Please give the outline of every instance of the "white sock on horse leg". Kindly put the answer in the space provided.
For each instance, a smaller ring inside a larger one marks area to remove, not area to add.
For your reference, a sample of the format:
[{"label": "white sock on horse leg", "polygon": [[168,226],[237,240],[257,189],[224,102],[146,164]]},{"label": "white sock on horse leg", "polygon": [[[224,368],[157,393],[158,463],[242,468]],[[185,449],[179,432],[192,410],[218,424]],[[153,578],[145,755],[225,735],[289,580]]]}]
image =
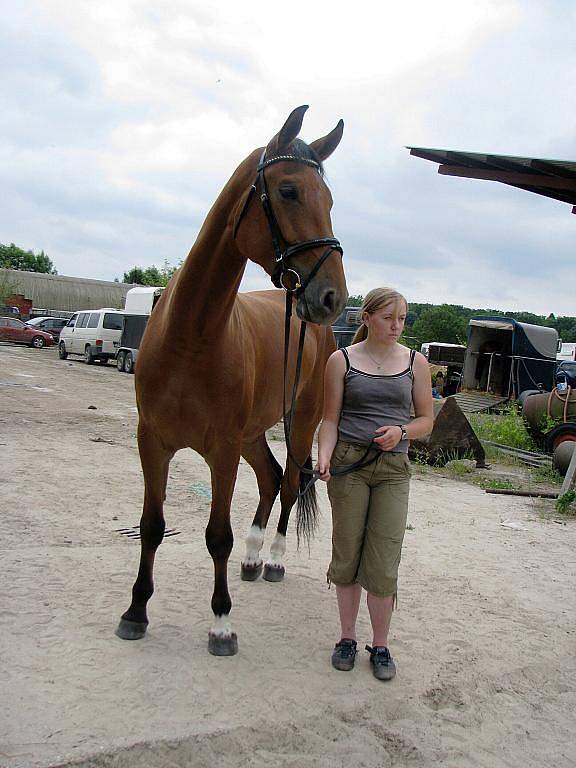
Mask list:
[{"label": "white sock on horse leg", "polygon": [[270,548],[270,556],[267,563],[276,567],[284,565],[284,557],[286,549],[286,536],[278,532],[277,532],[273,542]]},{"label": "white sock on horse leg", "polygon": [[259,565],[262,561],[260,554],[264,540],[264,530],[258,526],[252,525],[248,533],[245,541],[246,547],[246,551],[245,556],[242,562],[244,565],[253,566]]}]

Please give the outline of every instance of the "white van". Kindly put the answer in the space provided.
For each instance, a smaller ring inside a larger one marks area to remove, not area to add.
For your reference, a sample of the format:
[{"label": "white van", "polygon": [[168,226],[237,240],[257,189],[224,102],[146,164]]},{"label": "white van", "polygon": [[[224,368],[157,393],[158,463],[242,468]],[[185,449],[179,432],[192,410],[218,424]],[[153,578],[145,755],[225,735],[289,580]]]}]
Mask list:
[{"label": "white van", "polygon": [[60,359],[66,359],[69,354],[82,355],[87,364],[92,364],[96,359],[104,364],[110,359],[115,358],[123,327],[123,312],[112,308],[103,308],[96,310],[86,310],[75,313],[60,333],[58,349]]}]

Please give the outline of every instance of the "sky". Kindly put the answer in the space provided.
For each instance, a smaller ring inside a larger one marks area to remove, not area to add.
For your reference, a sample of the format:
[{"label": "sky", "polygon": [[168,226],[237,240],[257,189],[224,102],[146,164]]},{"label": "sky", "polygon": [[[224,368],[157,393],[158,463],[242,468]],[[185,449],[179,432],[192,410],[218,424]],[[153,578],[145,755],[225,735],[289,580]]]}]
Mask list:
[{"label": "sky", "polygon": [[[310,142],[329,132],[341,117],[345,123],[343,141],[326,163],[326,179],[334,196],[333,229],[343,245],[349,294],[363,294],[377,285],[393,285],[411,301],[576,316],[573,259],[576,221],[569,205],[498,183],[438,176],[437,165],[409,155],[408,145],[576,161],[576,4],[565,0],[418,0],[343,3],[305,2],[166,0],[162,3],[145,0],[18,0],[0,0],[0,242],[47,253],[61,275],[113,280],[134,266],[178,264],[187,254],[215,198],[240,162],[275,135],[295,106],[309,104],[300,137]],[[255,264],[249,264],[240,290],[269,288],[269,278]]]}]

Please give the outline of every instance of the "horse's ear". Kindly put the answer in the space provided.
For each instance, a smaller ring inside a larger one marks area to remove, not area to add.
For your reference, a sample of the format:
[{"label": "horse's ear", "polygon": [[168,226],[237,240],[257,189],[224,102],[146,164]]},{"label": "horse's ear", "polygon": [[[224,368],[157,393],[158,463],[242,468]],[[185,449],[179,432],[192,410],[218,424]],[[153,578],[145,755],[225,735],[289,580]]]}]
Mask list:
[{"label": "horse's ear", "polygon": [[335,128],[328,135],[313,142],[309,146],[313,149],[320,159],[322,161],[326,160],[334,151],[340,142],[343,134],[344,123],[342,119],[341,119]]},{"label": "horse's ear", "polygon": [[293,110],[280,131],[269,143],[267,149],[267,155],[273,156],[273,153],[281,153],[286,150],[291,143],[298,135],[301,129],[304,115],[308,108],[308,105],[303,105]]}]

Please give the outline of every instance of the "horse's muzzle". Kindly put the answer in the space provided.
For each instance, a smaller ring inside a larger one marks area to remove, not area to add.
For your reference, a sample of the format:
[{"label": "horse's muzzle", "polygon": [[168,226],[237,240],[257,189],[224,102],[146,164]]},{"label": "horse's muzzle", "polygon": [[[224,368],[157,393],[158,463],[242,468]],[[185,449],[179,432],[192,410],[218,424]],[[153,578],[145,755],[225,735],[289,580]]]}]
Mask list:
[{"label": "horse's muzzle", "polygon": [[321,325],[330,325],[340,315],[344,308],[348,297],[347,292],[331,286],[315,286],[311,283],[299,296],[296,305],[296,313],[301,320]]}]

